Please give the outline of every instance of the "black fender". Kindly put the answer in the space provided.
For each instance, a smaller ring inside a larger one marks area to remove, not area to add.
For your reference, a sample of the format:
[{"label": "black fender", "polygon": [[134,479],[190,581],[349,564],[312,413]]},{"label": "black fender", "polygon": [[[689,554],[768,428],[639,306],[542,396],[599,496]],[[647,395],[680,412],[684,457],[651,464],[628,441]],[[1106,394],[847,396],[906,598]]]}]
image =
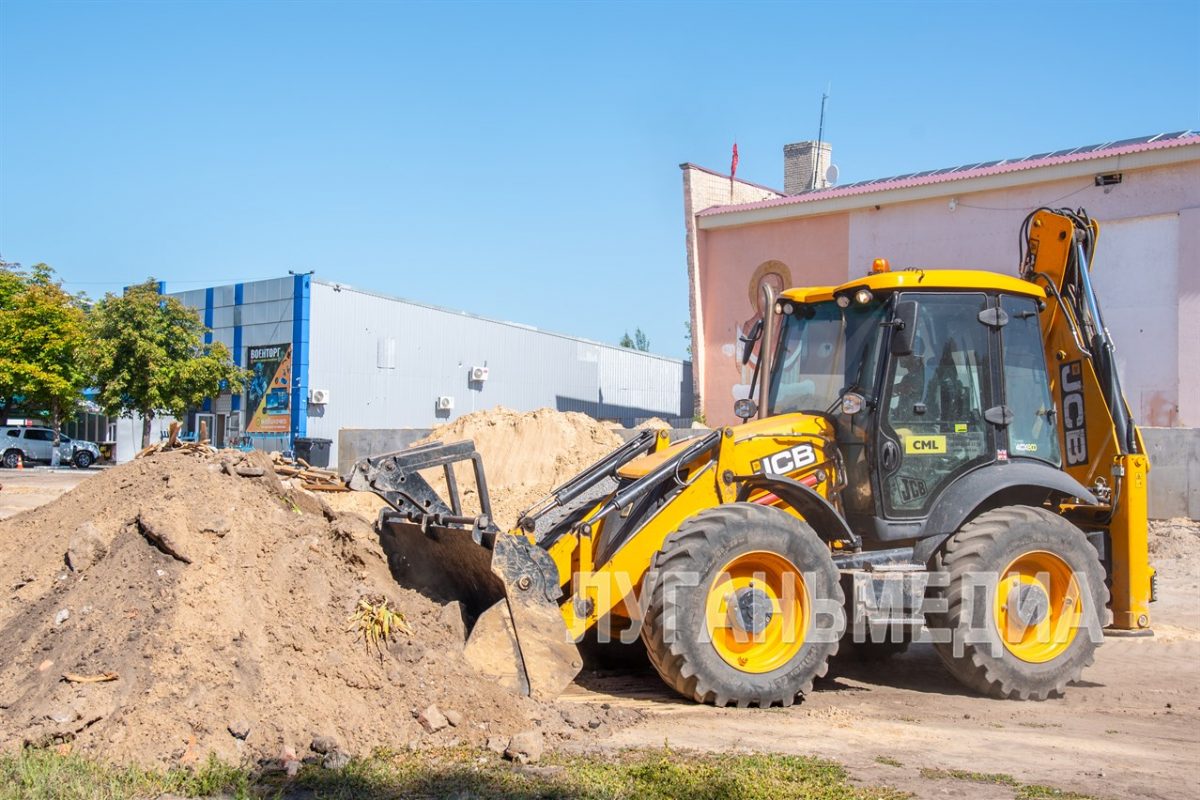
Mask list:
[{"label": "black fender", "polygon": [[846,540],[857,542],[858,538],[850,529],[844,519],[824,497],[809,487],[795,480],[780,476],[754,475],[736,478],[740,484],[737,500],[742,503],[756,490],[769,491],[784,501],[795,510],[808,522],[823,541]]},{"label": "black fender", "polygon": [[1033,461],[1011,461],[987,464],[962,476],[947,487],[932,507],[922,531],[921,538],[954,533],[979,510],[990,508],[989,501],[1003,494],[1009,500],[1001,505],[1015,504],[1038,505],[1053,496],[1074,497],[1087,504],[1097,504],[1097,499],[1089,490],[1068,474],[1047,464]]}]

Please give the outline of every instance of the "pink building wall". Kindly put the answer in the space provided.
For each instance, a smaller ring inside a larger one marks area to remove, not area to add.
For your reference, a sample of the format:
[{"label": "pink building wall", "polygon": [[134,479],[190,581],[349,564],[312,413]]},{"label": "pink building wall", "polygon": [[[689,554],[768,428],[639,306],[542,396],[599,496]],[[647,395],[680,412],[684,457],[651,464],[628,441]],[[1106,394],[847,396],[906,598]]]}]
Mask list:
[{"label": "pink building wall", "polygon": [[1095,187],[1091,176],[1039,182],[1032,176],[1021,186],[956,194],[954,182],[946,183],[941,197],[875,206],[864,195],[860,208],[770,222],[698,230],[697,289],[703,324],[696,354],[703,412],[710,425],[733,423],[732,404],[747,379],[738,361],[737,333],[751,324],[758,311],[750,299],[764,275],[784,274],[793,285],[836,284],[866,272],[873,258],[886,256],[894,268],[981,268],[1017,274],[1019,225],[1029,212],[1040,205],[1083,207],[1102,225],[1093,274],[1100,300],[1117,346],[1119,367],[1135,416],[1141,425],[1200,427],[1200,159],[1170,165],[1123,172],[1123,183],[1107,188]]}]

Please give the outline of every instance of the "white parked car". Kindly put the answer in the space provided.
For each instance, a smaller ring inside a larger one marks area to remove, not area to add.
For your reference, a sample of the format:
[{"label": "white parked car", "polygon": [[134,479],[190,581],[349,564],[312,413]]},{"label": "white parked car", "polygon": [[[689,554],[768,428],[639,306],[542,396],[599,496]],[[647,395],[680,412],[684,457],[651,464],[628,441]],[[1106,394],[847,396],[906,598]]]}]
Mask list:
[{"label": "white parked car", "polygon": [[[53,429],[41,427],[6,426],[0,428],[0,462],[4,467],[15,468],[19,459],[25,462],[38,462],[51,463],[55,435]],[[59,433],[60,463],[71,464],[85,470],[98,460],[100,453],[98,445],[92,442],[72,438]]]}]

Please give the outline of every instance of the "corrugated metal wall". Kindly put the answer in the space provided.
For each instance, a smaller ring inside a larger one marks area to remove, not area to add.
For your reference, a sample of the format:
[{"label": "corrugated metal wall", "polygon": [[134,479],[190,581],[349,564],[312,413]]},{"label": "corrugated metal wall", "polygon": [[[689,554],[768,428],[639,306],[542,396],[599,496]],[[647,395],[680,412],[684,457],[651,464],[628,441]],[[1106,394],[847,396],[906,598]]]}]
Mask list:
[{"label": "corrugated metal wall", "polygon": [[[548,407],[634,424],[655,415],[678,425],[690,421],[692,413],[691,363],[542,331],[515,323],[496,321],[313,280],[311,287],[308,388],[330,390],[330,401],[322,406],[300,402],[307,436],[331,439],[334,464],[340,428],[428,428],[469,412],[501,405],[520,410]],[[211,320],[212,338],[229,346],[239,364],[246,365],[246,348],[294,342],[295,277],[172,293]],[[225,396],[209,401],[205,410],[230,414],[230,439],[243,429],[252,410],[244,408],[242,398]],[[261,436],[258,445],[272,450],[289,447],[289,436]],[[487,366],[490,374],[486,382],[470,382],[469,370],[476,366]],[[437,412],[435,402],[440,395],[455,399],[451,412]]]},{"label": "corrugated metal wall", "polygon": [[[681,361],[541,331],[513,323],[495,321],[316,281],[312,282],[310,388],[330,390],[330,401],[324,408],[308,406],[308,436],[330,438],[336,445],[339,428],[431,427],[471,411],[501,405],[521,410],[549,407],[632,423],[652,416],[690,420],[692,414],[691,365]],[[488,381],[471,383],[468,372],[475,366],[488,366]],[[439,396],[454,397],[454,411],[440,414],[434,405]]]}]

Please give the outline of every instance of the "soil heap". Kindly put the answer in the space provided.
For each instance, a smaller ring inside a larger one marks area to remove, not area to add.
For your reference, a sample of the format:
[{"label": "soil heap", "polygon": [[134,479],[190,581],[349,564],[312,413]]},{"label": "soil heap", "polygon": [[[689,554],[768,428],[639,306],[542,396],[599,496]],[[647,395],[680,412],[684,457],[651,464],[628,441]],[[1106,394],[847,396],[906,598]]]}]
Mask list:
[{"label": "soil heap", "polygon": [[[162,453],[107,470],[45,506],[0,522],[0,589],[7,599],[0,608],[0,747],[56,743],[116,760],[155,764],[197,763],[213,753],[227,760],[270,758],[322,748],[361,754],[376,746],[398,747],[414,742],[475,744],[527,728],[544,713],[537,705],[481,679],[462,662],[463,625],[456,605],[442,607],[394,582],[372,526],[358,515],[334,512],[314,495],[281,485],[265,456],[224,451],[214,455]],[[368,650],[348,620],[361,599],[380,597],[404,614],[413,634],[400,634],[380,651]],[[418,712],[436,704],[446,719],[417,719]]]}]

